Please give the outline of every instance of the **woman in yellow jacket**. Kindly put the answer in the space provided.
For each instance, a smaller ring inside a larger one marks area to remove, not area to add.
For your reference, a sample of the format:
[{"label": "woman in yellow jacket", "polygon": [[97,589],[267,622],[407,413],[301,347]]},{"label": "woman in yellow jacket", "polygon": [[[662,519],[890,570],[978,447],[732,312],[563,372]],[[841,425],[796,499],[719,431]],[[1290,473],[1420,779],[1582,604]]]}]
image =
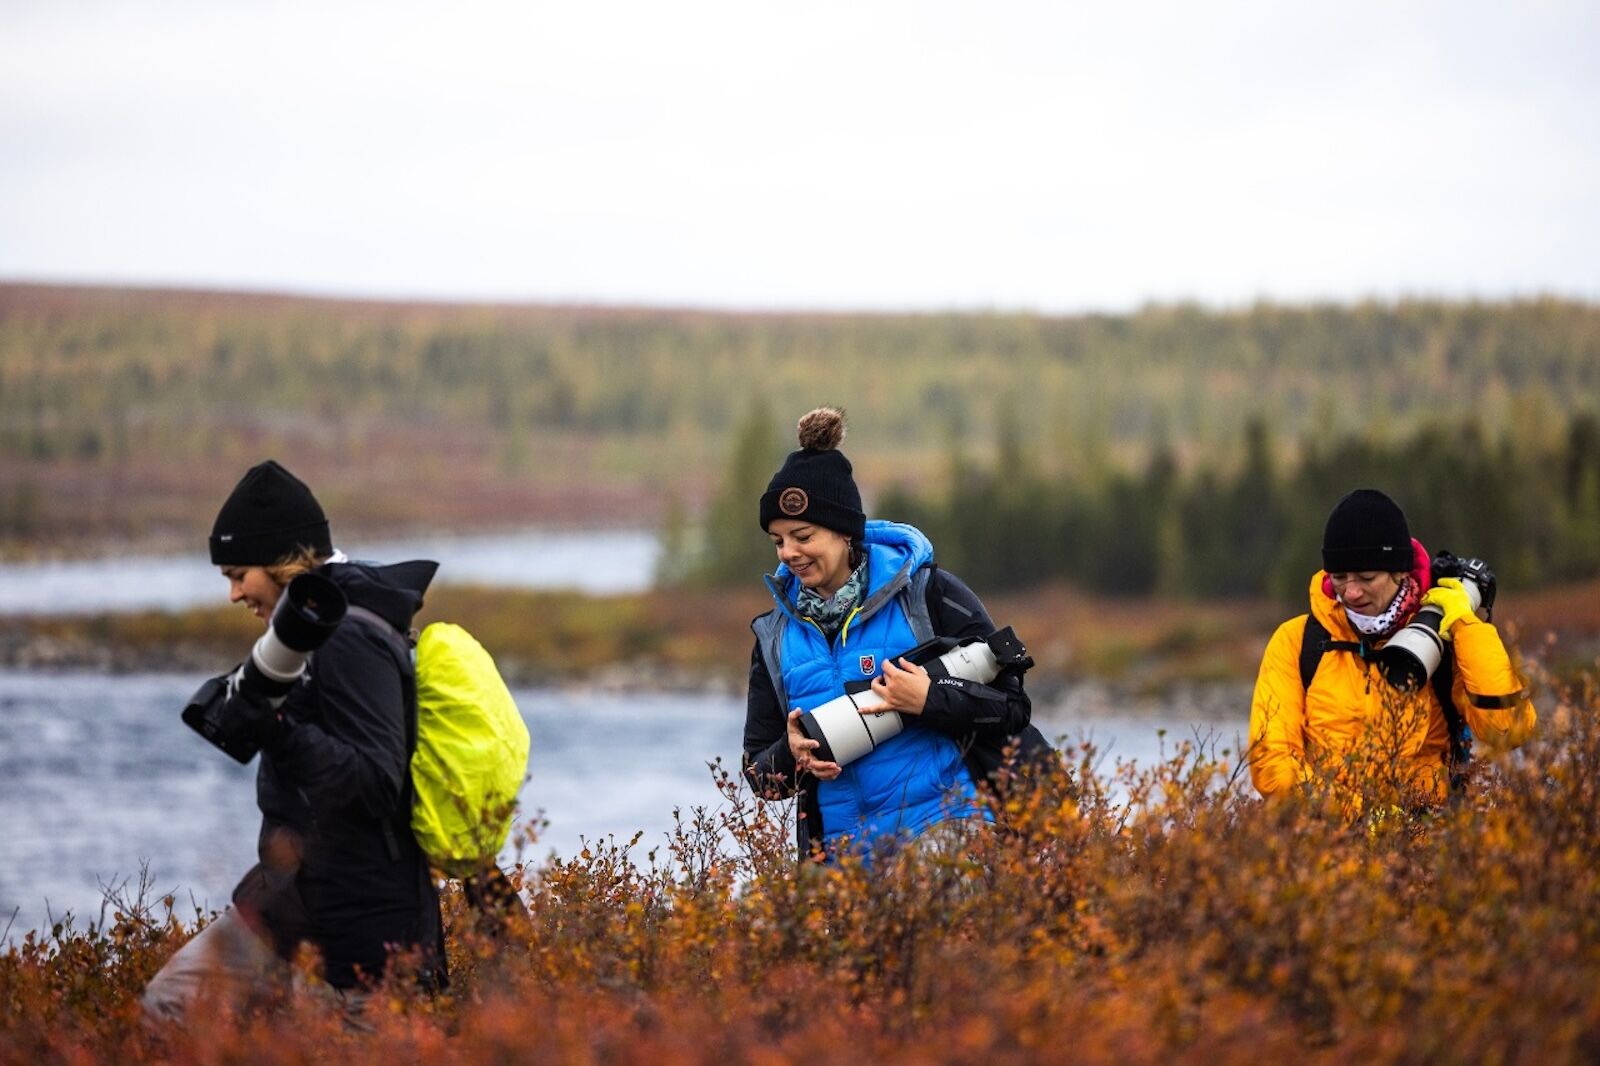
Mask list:
[{"label": "woman in yellow jacket", "polygon": [[1442,682],[1404,692],[1387,683],[1371,657],[1427,603],[1445,612],[1439,631],[1452,648],[1448,695],[1472,739],[1494,749],[1512,748],[1530,737],[1537,719],[1495,627],[1478,617],[1458,579],[1446,578],[1432,586],[1428,553],[1412,538],[1403,512],[1387,495],[1363,488],[1341,498],[1327,521],[1322,552],[1325,567],[1310,580],[1310,611],[1280,625],[1264,653],[1252,701],[1249,761],[1253,783],[1265,798],[1281,797],[1313,781],[1330,785],[1351,814],[1373,801],[1410,807],[1437,805],[1448,796],[1452,766],[1451,732],[1440,696]]}]

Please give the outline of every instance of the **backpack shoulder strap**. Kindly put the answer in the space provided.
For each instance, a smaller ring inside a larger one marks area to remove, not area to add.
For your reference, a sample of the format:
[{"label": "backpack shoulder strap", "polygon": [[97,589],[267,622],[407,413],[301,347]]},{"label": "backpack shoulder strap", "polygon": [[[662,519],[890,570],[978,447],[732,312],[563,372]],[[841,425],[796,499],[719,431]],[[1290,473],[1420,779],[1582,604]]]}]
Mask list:
[{"label": "backpack shoulder strap", "polygon": [[918,644],[926,643],[936,637],[931,617],[931,612],[928,602],[933,577],[937,569],[936,565],[930,562],[919,568],[912,574],[908,584],[902,595],[902,603],[909,625]]},{"label": "backpack shoulder strap", "polygon": [[[409,826],[411,808],[414,801],[414,786],[409,769],[409,763],[416,750],[418,723],[418,703],[413,653],[414,641],[410,634],[403,634],[387,620],[369,609],[352,604],[347,607],[346,617],[360,622],[374,629],[383,636],[397,654],[401,672],[402,689],[408,713],[405,721],[408,771],[404,775],[402,800],[398,811],[404,815],[405,824]],[[383,822],[386,843],[392,860],[399,861],[400,850],[392,821]]]},{"label": "backpack shoulder strap", "polygon": [[391,640],[399,643],[406,648],[408,657],[416,642],[415,634],[403,632],[377,613],[367,608],[352,604],[347,607],[346,616],[366,623],[374,627]]},{"label": "backpack shoulder strap", "polygon": [[1333,640],[1328,630],[1312,613],[1307,613],[1299,660],[1299,666],[1303,689],[1309,689],[1323,655],[1330,651],[1351,651],[1365,658],[1367,653],[1366,645],[1362,642],[1340,641]]},{"label": "backpack shoulder strap", "polygon": [[1449,739],[1450,778],[1453,796],[1464,782],[1467,763],[1471,761],[1473,740],[1471,731],[1453,699],[1454,652],[1453,644],[1446,642],[1442,658],[1431,679],[1435,695],[1440,704]]},{"label": "backpack shoulder strap", "polygon": [[1440,664],[1433,673],[1431,680],[1435,694],[1442,706],[1447,722],[1451,723],[1454,732],[1454,725],[1462,719],[1453,701],[1453,683],[1454,663],[1453,644],[1445,642]]},{"label": "backpack shoulder strap", "polygon": [[1325,627],[1315,618],[1314,614],[1307,613],[1299,659],[1299,669],[1303,689],[1309,689],[1312,680],[1325,650],[1325,644],[1329,636]]}]

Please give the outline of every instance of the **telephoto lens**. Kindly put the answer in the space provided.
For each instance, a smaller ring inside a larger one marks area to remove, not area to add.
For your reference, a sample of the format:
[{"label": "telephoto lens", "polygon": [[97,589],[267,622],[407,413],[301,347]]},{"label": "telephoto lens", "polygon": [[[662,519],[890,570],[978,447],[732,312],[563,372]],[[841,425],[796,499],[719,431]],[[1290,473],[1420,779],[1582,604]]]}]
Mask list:
[{"label": "telephoto lens", "polygon": [[260,748],[260,733],[265,724],[276,720],[276,711],[301,677],[310,654],[325,644],[347,612],[347,601],[342,591],[329,579],[313,572],[294,577],[281,594],[266,631],[256,642],[249,657],[235,671],[206,681],[192,696],[182,712],[182,720],[211,743],[242,764],[249,762]]},{"label": "telephoto lens", "polygon": [[[902,731],[905,722],[899,712],[885,710],[874,712],[870,708],[882,706],[882,699],[868,687],[862,691],[846,693],[800,716],[799,726],[806,738],[820,742],[816,757],[843,766],[857,760]],[[896,658],[924,666],[934,682],[951,677],[986,684],[1008,668],[1021,672],[1034,664],[1012,627],[1007,626],[986,638],[960,643],[950,638],[936,638]]]},{"label": "telephoto lens", "polygon": [[326,577],[313,573],[304,573],[291,580],[280,597],[265,633],[259,638],[242,668],[241,684],[263,697],[281,699],[299,678],[307,658],[331,636],[346,613],[347,601],[339,587]]},{"label": "telephoto lens", "polygon": [[[1426,684],[1443,659],[1444,640],[1439,627],[1445,613],[1439,607],[1429,604],[1420,608],[1411,623],[1404,627],[1380,649],[1376,652],[1374,658],[1385,681],[1393,687],[1406,692],[1416,691]],[[1482,591],[1474,577],[1462,575],[1461,584],[1474,611],[1478,610],[1483,601]]]}]

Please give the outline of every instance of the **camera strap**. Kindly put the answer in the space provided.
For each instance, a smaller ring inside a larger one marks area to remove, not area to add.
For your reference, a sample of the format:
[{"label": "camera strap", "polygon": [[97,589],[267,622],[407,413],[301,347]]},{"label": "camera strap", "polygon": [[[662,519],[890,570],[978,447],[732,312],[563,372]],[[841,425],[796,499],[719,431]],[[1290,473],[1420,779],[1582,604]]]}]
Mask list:
[{"label": "camera strap", "polygon": [[[396,664],[400,674],[406,707],[405,728],[407,747],[407,771],[404,775],[404,786],[399,811],[405,815],[405,823],[409,827],[411,806],[414,800],[414,787],[409,769],[411,759],[416,749],[417,705],[415,671],[412,659],[414,641],[409,633],[403,633],[379,614],[361,606],[350,604],[345,617],[359,620],[378,632],[396,653]],[[402,854],[395,826],[396,816],[382,819],[382,829],[391,861],[398,861]]]}]

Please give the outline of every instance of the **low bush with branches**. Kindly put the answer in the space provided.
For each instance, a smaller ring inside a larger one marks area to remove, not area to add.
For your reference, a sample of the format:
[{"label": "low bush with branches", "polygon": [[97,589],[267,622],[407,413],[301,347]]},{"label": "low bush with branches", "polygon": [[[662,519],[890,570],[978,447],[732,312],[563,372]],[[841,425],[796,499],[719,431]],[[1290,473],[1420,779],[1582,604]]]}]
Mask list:
[{"label": "low bush with branches", "polygon": [[393,1061],[685,1062],[1266,1061],[1586,1062],[1600,1056],[1600,695],[1593,671],[1565,684],[1544,683],[1540,737],[1515,754],[1475,763],[1464,792],[1445,810],[1404,809],[1352,819],[1314,801],[1260,802],[1247,785],[1244,754],[1203,735],[1172,742],[1155,764],[1106,763],[1090,743],[1065,750],[1059,769],[1014,775],[995,799],[996,827],[961,854],[908,852],[868,869],[853,859],[828,867],[793,860],[792,805],[755,800],[737,772],[712,764],[723,798],[717,807],[679,812],[674,830],[655,848],[638,837],[589,841],[578,853],[512,869],[528,910],[507,928],[484,929],[457,891],[446,895],[452,981],[446,993],[420,993],[402,960],[357,1010],[331,1004],[308,955],[287,999],[270,1007],[218,1003],[180,1028],[146,1025],[137,1004],[142,984],[198,926],[177,919],[172,900],[121,900],[108,922],[29,934],[0,957],[0,1061],[327,1061],[331,1056]]}]

